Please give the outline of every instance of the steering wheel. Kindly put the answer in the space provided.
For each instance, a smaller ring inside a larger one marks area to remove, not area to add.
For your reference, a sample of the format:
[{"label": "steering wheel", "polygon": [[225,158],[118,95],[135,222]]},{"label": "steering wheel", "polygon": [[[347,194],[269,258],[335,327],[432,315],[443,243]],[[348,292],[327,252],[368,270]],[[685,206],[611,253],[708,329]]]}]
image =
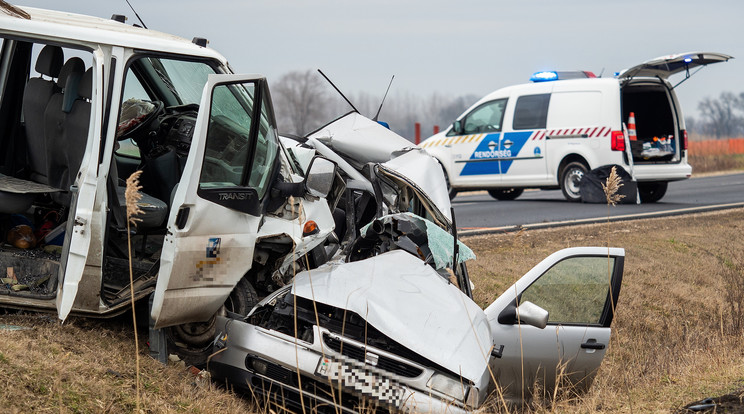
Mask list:
[{"label": "steering wheel", "polygon": [[135,137],[143,131],[145,131],[148,127],[164,110],[164,102],[156,100],[156,101],[148,102],[155,106],[149,113],[138,115],[126,121],[120,122],[117,128],[117,140],[123,140],[129,138]]}]

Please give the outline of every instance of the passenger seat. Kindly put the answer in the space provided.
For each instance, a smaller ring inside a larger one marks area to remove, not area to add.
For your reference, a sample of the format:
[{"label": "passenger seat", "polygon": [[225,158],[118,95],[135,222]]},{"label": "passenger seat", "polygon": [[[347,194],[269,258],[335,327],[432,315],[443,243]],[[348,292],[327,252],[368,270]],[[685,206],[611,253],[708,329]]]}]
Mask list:
[{"label": "passenger seat", "polygon": [[[30,179],[39,183],[48,184],[47,173],[47,153],[44,132],[44,112],[49,101],[55,93],[60,90],[54,80],[59,76],[64,60],[64,52],[59,46],[46,45],[40,52],[35,65],[35,70],[42,75],[37,78],[31,78],[27,82],[23,97],[23,113],[27,143]],[[47,80],[42,77],[49,76],[52,80]]]}]

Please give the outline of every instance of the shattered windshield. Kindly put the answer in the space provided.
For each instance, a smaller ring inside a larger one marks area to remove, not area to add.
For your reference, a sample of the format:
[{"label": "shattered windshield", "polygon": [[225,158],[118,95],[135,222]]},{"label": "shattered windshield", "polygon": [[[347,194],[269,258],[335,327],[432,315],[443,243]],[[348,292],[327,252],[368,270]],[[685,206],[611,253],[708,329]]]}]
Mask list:
[{"label": "shattered windshield", "polygon": [[[417,256],[438,270],[453,267],[454,245],[454,239],[452,235],[431,221],[409,212],[386,215],[377,219],[363,227],[360,232],[362,240],[376,241],[369,248],[378,249],[384,245],[393,245]],[[474,252],[462,242],[458,240],[458,264],[475,258]],[[363,250],[367,247],[364,242],[359,242],[355,248],[364,254]]]},{"label": "shattered windshield", "polygon": [[422,217],[443,229],[449,230],[449,224],[437,207],[416,186],[403,180],[384,169],[379,169],[377,173],[381,176],[380,184],[382,195],[384,202],[392,212],[410,212]]}]

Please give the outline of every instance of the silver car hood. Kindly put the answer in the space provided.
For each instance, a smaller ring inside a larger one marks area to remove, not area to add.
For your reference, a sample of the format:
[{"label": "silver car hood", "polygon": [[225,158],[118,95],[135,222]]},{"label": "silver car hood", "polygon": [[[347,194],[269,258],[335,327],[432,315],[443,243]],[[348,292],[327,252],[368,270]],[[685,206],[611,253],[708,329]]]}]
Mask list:
[{"label": "silver car hood", "polygon": [[376,329],[411,350],[439,365],[475,383],[481,378],[487,368],[491,342],[489,326],[484,311],[456,287],[447,281],[419,259],[401,250],[395,250],[368,259],[355,262],[329,264],[313,270],[300,273],[295,277],[293,293],[301,297],[357,313]]},{"label": "silver car hood", "polygon": [[443,171],[437,160],[418,146],[390,130],[356,112],[352,112],[334,121],[308,136],[310,140],[317,140],[341,156],[357,164],[365,164],[369,162],[380,163],[387,169],[393,171],[419,187],[446,218],[451,220],[450,208],[451,206]]}]

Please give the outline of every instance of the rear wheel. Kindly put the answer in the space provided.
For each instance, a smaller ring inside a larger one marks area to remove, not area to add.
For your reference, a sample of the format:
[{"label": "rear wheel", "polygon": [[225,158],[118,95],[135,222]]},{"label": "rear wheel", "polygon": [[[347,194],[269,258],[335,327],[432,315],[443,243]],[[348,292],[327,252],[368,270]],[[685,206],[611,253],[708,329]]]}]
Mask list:
[{"label": "rear wheel", "polygon": [[578,202],[581,200],[580,187],[581,180],[588,170],[587,166],[581,162],[575,161],[565,165],[561,171],[560,176],[560,186],[564,196],[569,201],[574,202]]},{"label": "rear wheel", "polygon": [[[213,315],[208,321],[183,324],[165,328],[169,352],[177,354],[187,365],[200,367],[205,365],[208,357],[212,351],[212,343],[216,335],[216,315]],[[246,315],[258,301],[257,292],[245,277],[240,280],[227,299],[221,311],[228,311],[242,315]]]},{"label": "rear wheel", "polygon": [[507,189],[494,189],[488,190],[488,194],[492,197],[498,200],[503,201],[508,201],[513,200],[519,197],[523,193],[524,189],[520,188],[509,188]]},{"label": "rear wheel", "polygon": [[638,183],[638,188],[640,199],[642,203],[653,203],[659,201],[665,194],[668,186],[668,182],[646,182],[642,183]]}]

